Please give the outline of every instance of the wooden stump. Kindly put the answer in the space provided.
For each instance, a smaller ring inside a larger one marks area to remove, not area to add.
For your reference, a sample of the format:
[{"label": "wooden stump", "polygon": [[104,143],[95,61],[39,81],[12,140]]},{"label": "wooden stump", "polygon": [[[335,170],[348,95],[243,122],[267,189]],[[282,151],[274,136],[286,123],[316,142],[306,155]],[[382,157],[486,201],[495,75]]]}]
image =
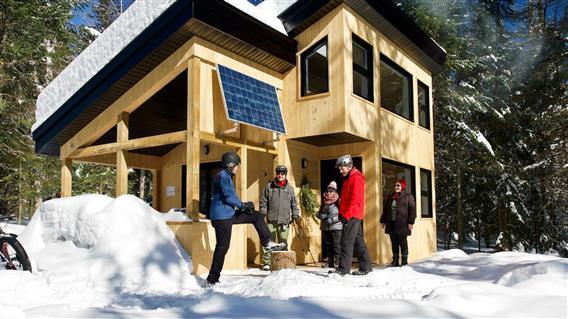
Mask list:
[{"label": "wooden stump", "polygon": [[296,269],[296,255],[295,251],[275,251],[271,253],[271,271],[276,271],[282,269]]}]

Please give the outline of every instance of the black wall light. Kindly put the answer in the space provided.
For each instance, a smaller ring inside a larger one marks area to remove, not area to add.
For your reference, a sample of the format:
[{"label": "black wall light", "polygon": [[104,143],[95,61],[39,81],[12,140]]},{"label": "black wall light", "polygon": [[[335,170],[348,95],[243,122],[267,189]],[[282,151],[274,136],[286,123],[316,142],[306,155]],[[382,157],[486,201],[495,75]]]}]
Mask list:
[{"label": "black wall light", "polygon": [[308,160],[306,158],[302,158],[301,161],[301,166],[303,169],[307,168],[308,164]]}]

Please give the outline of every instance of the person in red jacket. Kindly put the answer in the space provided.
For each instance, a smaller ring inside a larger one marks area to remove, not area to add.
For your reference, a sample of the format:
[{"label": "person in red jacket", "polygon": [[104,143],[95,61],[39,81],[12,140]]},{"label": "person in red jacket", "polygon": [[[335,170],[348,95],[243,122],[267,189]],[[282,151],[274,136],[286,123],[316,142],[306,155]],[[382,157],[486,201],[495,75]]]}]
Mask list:
[{"label": "person in red jacket", "polygon": [[342,232],[339,264],[336,270],[337,274],[344,275],[350,272],[354,248],[356,248],[359,254],[359,270],[350,273],[354,275],[365,275],[372,271],[372,266],[366,245],[363,238],[362,227],[362,221],[364,217],[364,204],[365,182],[364,176],[357,168],[353,166],[353,161],[350,154],[341,156],[337,161],[336,165],[344,179],[341,194],[341,199],[339,211],[340,218],[344,224]]}]

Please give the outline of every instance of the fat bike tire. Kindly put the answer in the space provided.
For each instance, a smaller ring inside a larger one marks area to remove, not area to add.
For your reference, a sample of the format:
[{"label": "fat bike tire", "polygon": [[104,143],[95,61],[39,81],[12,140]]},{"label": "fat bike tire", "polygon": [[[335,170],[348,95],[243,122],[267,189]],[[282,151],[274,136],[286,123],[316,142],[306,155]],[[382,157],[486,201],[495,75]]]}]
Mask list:
[{"label": "fat bike tire", "polygon": [[[20,242],[16,238],[12,237],[5,237],[0,240],[0,248],[2,251],[2,262],[5,266],[10,263],[15,267],[14,271],[15,270],[27,271],[32,272],[31,262],[26,252]],[[9,254],[10,261],[6,261],[4,255],[7,250]]]}]

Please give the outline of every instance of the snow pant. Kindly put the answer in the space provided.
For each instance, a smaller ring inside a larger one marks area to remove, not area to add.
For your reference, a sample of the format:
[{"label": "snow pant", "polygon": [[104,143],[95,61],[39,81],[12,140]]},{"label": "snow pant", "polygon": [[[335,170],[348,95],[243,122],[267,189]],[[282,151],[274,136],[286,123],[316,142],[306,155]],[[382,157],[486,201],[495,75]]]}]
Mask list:
[{"label": "snow pant", "polygon": [[264,216],[254,211],[252,214],[241,213],[234,215],[231,219],[223,220],[213,220],[211,225],[215,228],[216,243],[211,266],[207,281],[210,283],[217,283],[219,280],[226,254],[229,249],[233,224],[253,224],[260,238],[262,246],[265,246],[270,240],[270,232],[264,220]]},{"label": "snow pant", "polygon": [[354,247],[356,248],[359,254],[359,270],[365,272],[373,271],[368,251],[363,238],[362,227],[362,221],[352,217],[343,227],[340,248],[341,246],[339,264],[336,272],[346,274],[350,273]]},{"label": "snow pant", "polygon": [[[395,259],[398,264],[399,250],[400,248],[400,255],[402,256],[403,260],[407,260],[408,256],[408,250],[407,235],[405,234],[399,235],[401,234],[390,234],[391,243],[392,247],[393,261],[394,263]],[[393,229],[395,228],[390,228]]]},{"label": "snow pant", "polygon": [[323,241],[325,245],[327,254],[327,265],[331,268],[335,267],[335,262],[338,262],[340,256],[341,248],[341,242],[342,230],[331,230],[327,231],[323,231]]},{"label": "snow pant", "polygon": [[[290,228],[288,224],[284,224],[270,223],[270,221],[267,225],[271,235],[271,239],[275,242],[280,243],[285,243],[287,246],[289,234],[289,228]],[[264,265],[271,265],[271,252],[264,252],[262,257],[262,261]]]}]

